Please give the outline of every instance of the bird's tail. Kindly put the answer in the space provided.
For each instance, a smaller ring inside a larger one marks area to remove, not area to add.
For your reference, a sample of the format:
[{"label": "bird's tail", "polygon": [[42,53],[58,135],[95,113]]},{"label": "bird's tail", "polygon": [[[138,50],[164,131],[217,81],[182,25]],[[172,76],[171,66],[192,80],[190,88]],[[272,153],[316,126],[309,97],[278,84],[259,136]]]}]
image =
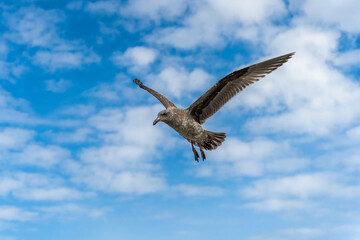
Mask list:
[{"label": "bird's tail", "polygon": [[215,149],[223,143],[221,142],[224,142],[226,137],[226,133],[220,133],[208,131],[206,131],[207,137],[205,141],[204,142],[202,147],[206,150],[213,150]]}]

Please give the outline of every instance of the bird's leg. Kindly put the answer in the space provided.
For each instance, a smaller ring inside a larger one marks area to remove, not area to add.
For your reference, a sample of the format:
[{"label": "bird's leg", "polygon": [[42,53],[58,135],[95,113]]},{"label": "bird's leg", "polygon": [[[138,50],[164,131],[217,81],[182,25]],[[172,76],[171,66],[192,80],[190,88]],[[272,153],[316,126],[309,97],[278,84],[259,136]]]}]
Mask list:
[{"label": "bird's leg", "polygon": [[200,148],[201,156],[204,162],[205,159],[206,161],[206,157],[204,152],[202,148]]},{"label": "bird's leg", "polygon": [[194,148],[193,144],[191,144],[193,153],[194,153],[195,160],[198,162],[200,161],[197,159],[199,159],[199,155],[195,148]]}]

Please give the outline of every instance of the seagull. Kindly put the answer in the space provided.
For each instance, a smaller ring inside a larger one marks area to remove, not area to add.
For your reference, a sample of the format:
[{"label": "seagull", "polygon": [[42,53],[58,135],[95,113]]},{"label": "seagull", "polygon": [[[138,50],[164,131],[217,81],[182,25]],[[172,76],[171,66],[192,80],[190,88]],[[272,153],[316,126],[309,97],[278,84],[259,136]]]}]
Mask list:
[{"label": "seagull", "polygon": [[233,72],[221,79],[205,93],[187,108],[179,108],[172,102],[164,96],[156,91],[146,86],[138,79],[133,80],[139,87],[147,91],[160,101],[166,109],[159,112],[157,117],[152,124],[155,125],[161,121],[165,123],[171,127],[192,144],[192,150],[194,154],[195,161],[199,162],[199,154],[194,147],[194,145],[200,149],[201,156],[204,162],[206,158],[204,150],[212,151],[221,145],[225,141],[226,133],[220,133],[205,130],[202,126],[206,121],[209,118],[213,115],[234,96],[248,86],[281,66],[291,58],[295,52],[284,55],[249,66]]}]

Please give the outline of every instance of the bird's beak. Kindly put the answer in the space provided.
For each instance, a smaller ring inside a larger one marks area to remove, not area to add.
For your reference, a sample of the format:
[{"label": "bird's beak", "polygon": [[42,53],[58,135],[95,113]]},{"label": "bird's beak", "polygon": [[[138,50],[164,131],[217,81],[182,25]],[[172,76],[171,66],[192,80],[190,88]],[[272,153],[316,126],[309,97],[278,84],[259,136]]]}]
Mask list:
[{"label": "bird's beak", "polygon": [[153,123],[153,125],[155,125],[161,120],[158,118],[156,118]]}]

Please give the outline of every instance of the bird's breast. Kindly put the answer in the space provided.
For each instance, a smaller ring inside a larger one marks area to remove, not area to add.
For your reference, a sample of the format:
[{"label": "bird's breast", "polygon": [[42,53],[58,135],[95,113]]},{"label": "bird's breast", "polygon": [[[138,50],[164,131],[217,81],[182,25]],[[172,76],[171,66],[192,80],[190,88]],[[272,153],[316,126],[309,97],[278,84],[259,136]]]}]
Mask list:
[{"label": "bird's breast", "polygon": [[167,124],[180,134],[182,136],[187,139],[194,140],[196,140],[203,134],[204,130],[202,126],[194,120],[185,116],[183,118],[182,116],[177,118],[170,122],[167,122]]}]

